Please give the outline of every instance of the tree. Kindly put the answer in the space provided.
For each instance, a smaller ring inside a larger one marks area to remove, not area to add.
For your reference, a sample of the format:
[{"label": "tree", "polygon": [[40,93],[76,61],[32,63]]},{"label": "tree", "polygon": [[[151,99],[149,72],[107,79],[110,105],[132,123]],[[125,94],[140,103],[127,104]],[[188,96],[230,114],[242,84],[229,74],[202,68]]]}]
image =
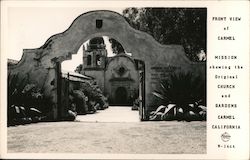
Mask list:
[{"label": "tree", "polygon": [[114,54],[126,53],[125,52],[125,51],[122,45],[116,40],[112,38],[109,38],[109,41],[111,44],[112,49]]},{"label": "tree", "polygon": [[190,60],[195,61],[199,61],[199,55],[203,50],[203,53],[206,52],[206,17],[207,17],[205,8],[144,8],[126,8],[123,12],[124,17],[133,28],[146,32],[154,37],[159,43],[164,44],[178,44],[183,45],[186,53]]},{"label": "tree", "polygon": [[79,73],[82,71],[83,67],[83,65],[81,64],[79,64],[74,71],[74,72]]}]

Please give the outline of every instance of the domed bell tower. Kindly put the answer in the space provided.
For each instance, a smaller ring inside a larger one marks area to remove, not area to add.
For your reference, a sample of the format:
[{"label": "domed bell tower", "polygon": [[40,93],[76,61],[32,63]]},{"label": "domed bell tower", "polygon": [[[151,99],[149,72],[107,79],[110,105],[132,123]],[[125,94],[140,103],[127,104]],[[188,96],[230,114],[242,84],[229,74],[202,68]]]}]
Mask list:
[{"label": "domed bell tower", "polygon": [[104,92],[104,84],[105,78],[104,80],[105,75],[105,71],[107,54],[106,46],[102,37],[98,37],[91,39],[87,45],[86,49],[86,51],[84,46],[83,48],[83,68],[81,73],[85,75],[93,77],[99,86],[102,91]]},{"label": "domed bell tower", "polygon": [[85,70],[92,69],[104,69],[105,67],[105,60],[107,56],[107,52],[105,42],[104,44],[104,39],[101,37],[97,37],[92,39],[91,39],[87,45],[86,49],[86,51],[84,46],[83,48],[83,67]]}]

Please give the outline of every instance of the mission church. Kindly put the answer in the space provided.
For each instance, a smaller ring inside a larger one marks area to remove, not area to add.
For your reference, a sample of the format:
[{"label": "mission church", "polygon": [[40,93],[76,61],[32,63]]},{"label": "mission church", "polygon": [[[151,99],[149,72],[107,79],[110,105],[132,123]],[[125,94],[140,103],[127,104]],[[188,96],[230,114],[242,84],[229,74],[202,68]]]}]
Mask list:
[{"label": "mission church", "polygon": [[131,56],[124,52],[120,52],[116,53],[116,55],[112,57],[108,57],[108,53],[104,41],[103,37],[97,37],[90,40],[85,49],[83,45],[83,61],[82,68],[80,73],[87,76],[93,77],[106,97],[107,97],[110,105],[121,105],[125,106],[132,105],[134,100],[138,98],[139,90],[139,81],[140,61],[133,59]]}]

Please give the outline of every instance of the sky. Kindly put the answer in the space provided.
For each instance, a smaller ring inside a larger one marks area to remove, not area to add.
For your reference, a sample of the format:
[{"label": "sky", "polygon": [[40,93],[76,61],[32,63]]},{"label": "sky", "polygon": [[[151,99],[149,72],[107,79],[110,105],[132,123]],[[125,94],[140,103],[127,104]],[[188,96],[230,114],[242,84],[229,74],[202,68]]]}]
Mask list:
[{"label": "sky", "polygon": [[[8,53],[7,58],[16,60],[20,60],[22,56],[22,49],[32,49],[41,47],[46,41],[48,39],[55,34],[60,33],[66,30],[71,24],[75,18],[84,13],[90,11],[95,10],[99,10],[103,9],[107,10],[107,8],[88,8],[76,7],[72,8],[64,7],[28,7],[11,7],[8,11]],[[82,45],[77,54],[73,55],[71,61],[64,61],[62,64],[62,69],[64,70],[73,71],[78,65],[82,63]],[[111,46],[109,42],[107,37],[104,37],[104,40],[107,46],[109,56],[111,56]],[[110,10],[117,12],[121,14],[124,8],[110,8]]]}]

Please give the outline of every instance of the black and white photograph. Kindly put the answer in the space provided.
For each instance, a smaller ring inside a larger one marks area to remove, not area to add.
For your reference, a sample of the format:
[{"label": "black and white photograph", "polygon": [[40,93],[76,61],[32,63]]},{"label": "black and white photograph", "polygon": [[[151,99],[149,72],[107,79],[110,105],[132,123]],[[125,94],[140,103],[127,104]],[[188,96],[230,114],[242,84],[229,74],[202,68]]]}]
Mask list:
[{"label": "black and white photograph", "polygon": [[[111,7],[89,5],[63,7],[58,5],[44,6],[42,2],[40,7],[34,3],[30,6],[9,7],[6,11],[8,15],[7,19],[8,31],[5,35],[8,39],[5,57],[5,79],[1,78],[6,87],[6,103],[0,107],[4,107],[6,132],[0,135],[6,135],[6,153],[11,155],[20,154],[29,158],[29,155],[38,154],[43,158],[48,158],[42,154],[62,155],[62,158],[73,158],[70,154],[87,155],[93,155],[87,158],[103,158],[102,155],[114,155],[118,158],[123,155],[133,158],[140,155],[150,158],[157,159],[159,155],[176,155],[180,158],[188,158],[184,155],[198,155],[202,157],[208,153],[207,119],[211,112],[207,112],[207,108],[211,111],[214,106],[207,102],[208,92],[208,68],[213,71],[220,68],[207,62],[209,56],[208,49],[208,29],[210,17],[208,17],[208,7],[204,6],[183,7],[178,5],[166,7],[129,5]],[[230,130],[221,131],[221,143],[215,146],[221,148],[233,140]],[[238,85],[219,83],[216,87],[220,90],[227,88],[227,91]],[[235,79],[239,76],[228,76],[217,74],[214,79]],[[224,105],[216,104],[217,109],[222,108],[237,108],[225,101]],[[238,116],[229,115],[220,114],[217,119],[234,119]],[[227,124],[222,129],[240,129],[240,126]],[[232,40],[236,37],[220,36],[217,41]],[[233,95],[225,92],[220,96],[223,100]],[[223,126],[211,124],[212,129],[219,130]],[[224,59],[235,59],[239,57],[233,56],[224,56]],[[223,56],[213,56],[218,59],[223,59]],[[213,17],[213,21],[221,20]]]}]

